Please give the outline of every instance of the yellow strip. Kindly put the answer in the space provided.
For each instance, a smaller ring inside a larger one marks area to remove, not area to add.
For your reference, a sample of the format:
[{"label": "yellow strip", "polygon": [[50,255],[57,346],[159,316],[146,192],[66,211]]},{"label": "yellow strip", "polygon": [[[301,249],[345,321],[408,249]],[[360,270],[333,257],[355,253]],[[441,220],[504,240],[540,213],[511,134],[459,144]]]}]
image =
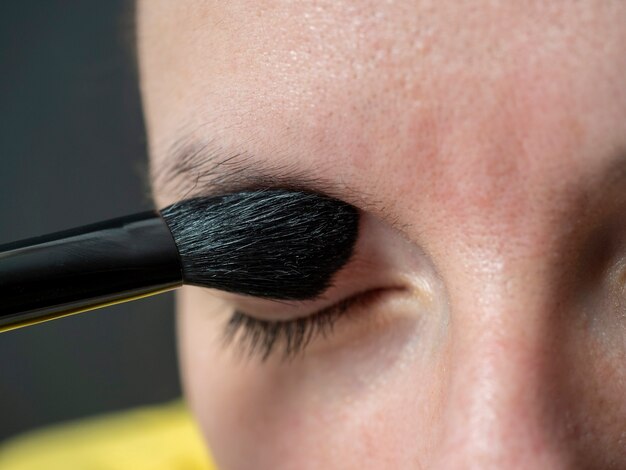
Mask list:
[{"label": "yellow strip", "polygon": [[0,333],[12,330],[61,318],[93,310],[148,297],[166,292],[181,287],[179,286],[167,287],[151,292],[129,297],[101,303],[84,308],[79,308],[55,313],[36,318],[32,318],[21,321],[18,318],[15,323],[0,326]]}]

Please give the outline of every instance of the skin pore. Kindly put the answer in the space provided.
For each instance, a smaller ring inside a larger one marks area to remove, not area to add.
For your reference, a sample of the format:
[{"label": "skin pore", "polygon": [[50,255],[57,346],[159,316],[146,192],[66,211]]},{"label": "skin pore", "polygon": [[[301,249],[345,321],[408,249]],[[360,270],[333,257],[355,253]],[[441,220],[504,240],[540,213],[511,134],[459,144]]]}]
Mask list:
[{"label": "skin pore", "polygon": [[[472,468],[489,469],[624,468],[626,464],[626,107],[626,2],[600,0],[535,2],[473,1],[199,1],[140,0],[137,13],[139,62],[156,202],[160,208],[189,195],[270,184],[319,191],[355,205],[361,212],[361,231],[354,258],[340,273],[325,299],[284,306],[192,287],[184,287],[177,298],[181,365],[186,396],[220,469],[291,469]],[[319,335],[294,359],[243,357],[237,344],[223,344],[223,327],[237,307],[271,321],[294,319],[341,299],[362,286],[382,292],[348,309],[328,336]],[[175,178],[159,177],[183,147],[199,157]]]}]

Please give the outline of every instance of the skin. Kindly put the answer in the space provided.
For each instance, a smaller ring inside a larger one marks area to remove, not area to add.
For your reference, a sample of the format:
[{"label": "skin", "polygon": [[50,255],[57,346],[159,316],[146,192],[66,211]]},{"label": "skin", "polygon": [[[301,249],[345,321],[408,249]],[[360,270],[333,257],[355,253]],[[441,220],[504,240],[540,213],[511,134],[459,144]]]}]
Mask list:
[{"label": "skin", "polygon": [[[206,142],[223,155],[242,153],[257,168],[281,169],[303,179],[303,185],[346,201],[362,210],[361,235],[354,260],[341,272],[326,298],[336,301],[359,286],[387,289],[339,320],[331,336],[315,338],[303,354],[290,361],[245,359],[220,341],[223,324],[237,305],[273,320],[305,315],[323,299],[273,313],[266,303],[187,286],[178,295],[180,354],[185,392],[219,469],[301,469],[462,468],[497,469],[626,468],[626,42],[626,3],[606,0],[533,2],[327,1],[306,2],[243,0],[225,2],[141,0],[137,11],[139,63],[152,167],[167,165],[171,147],[182,141]],[[154,176],[156,204],[163,207],[198,189],[189,178],[172,185]]]}]

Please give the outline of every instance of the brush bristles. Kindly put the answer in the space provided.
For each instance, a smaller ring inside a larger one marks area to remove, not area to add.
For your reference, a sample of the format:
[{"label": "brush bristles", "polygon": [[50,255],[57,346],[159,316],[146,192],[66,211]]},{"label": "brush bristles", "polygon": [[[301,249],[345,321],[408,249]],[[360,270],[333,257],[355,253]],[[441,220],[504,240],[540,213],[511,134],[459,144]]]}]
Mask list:
[{"label": "brush bristles", "polygon": [[290,300],[301,300],[315,298],[329,286],[333,276],[350,258],[357,237],[359,216],[355,207],[338,200],[316,194],[283,190],[262,190],[233,193],[221,196],[189,199],[169,206],[160,212],[169,227],[179,250],[185,284],[195,285],[260,297]]}]

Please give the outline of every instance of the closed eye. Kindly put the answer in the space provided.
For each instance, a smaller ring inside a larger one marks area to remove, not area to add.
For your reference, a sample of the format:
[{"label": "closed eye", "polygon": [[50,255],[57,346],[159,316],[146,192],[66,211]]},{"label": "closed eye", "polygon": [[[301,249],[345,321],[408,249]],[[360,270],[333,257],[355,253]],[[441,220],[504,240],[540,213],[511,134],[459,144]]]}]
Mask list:
[{"label": "closed eye", "polygon": [[263,361],[267,360],[270,355],[278,350],[282,350],[282,356],[283,360],[294,358],[303,352],[313,339],[320,337],[325,338],[332,334],[334,326],[339,319],[375,301],[383,294],[391,289],[385,288],[376,288],[356,293],[329,306],[295,319],[274,321],[259,318],[237,309],[228,321],[224,334],[224,341],[228,344],[235,342],[249,357],[258,356]]}]

